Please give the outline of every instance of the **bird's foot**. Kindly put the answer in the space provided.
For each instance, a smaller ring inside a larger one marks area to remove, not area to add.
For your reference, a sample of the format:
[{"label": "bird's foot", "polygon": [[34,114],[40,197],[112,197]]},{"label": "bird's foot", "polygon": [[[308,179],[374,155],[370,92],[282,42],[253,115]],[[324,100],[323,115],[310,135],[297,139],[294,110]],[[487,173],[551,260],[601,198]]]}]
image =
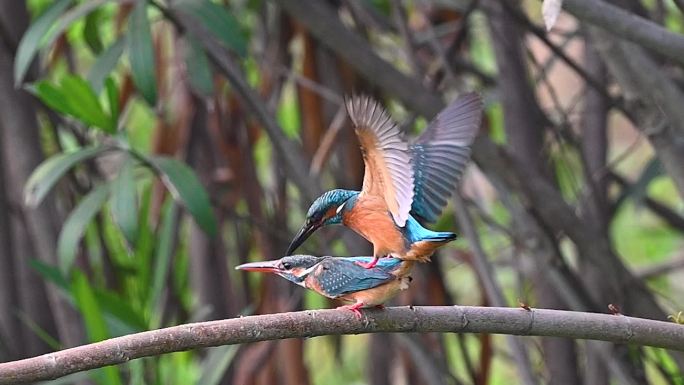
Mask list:
[{"label": "bird's foot", "polygon": [[353,312],[358,319],[362,319],[362,314],[359,309],[363,306],[363,302],[359,302],[352,305],[346,305],[338,307],[337,309],[342,310],[349,310]]},{"label": "bird's foot", "polygon": [[358,265],[366,269],[370,269],[376,266],[379,260],[379,258],[377,257],[373,257],[375,258],[371,261],[367,263],[360,262],[356,262]]}]

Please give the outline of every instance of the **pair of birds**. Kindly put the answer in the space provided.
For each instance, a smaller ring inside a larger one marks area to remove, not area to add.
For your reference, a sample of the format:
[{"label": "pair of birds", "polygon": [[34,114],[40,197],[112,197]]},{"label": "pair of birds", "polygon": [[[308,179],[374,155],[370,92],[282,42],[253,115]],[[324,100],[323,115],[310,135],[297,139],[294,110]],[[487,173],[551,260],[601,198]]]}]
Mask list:
[{"label": "pair of birds", "polygon": [[[243,264],[235,268],[241,270],[273,273],[327,297],[340,299],[354,304],[341,307],[353,311],[357,317],[361,317],[360,308],[379,306],[405,288],[411,280],[409,273],[415,261],[427,262],[436,249],[457,238],[453,232],[436,232],[425,228],[420,223],[436,221],[456,186],[470,157],[470,148],[480,126],[483,104],[479,94],[469,93],[459,98],[439,113],[420,136],[407,142],[398,126],[377,102],[366,96],[355,96],[344,101],[361,146],[365,167],[362,191],[337,189],[326,192],[314,201],[308,211],[305,223],[288,248],[287,256],[277,260]],[[357,232],[373,244],[373,257],[342,257],[299,255],[290,255],[319,228],[340,223]]]}]

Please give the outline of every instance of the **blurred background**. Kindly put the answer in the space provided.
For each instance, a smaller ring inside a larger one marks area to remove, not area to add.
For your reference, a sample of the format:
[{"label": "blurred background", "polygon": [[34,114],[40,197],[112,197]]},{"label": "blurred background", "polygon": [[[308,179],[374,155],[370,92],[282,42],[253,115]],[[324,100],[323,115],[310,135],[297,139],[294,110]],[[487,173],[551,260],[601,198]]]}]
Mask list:
[{"label": "blurred background", "polygon": [[[544,27],[541,2],[534,0],[236,0],[134,1],[18,0],[0,2],[0,361],[13,360],[125,334],[189,322],[339,305],[278,278],[234,271],[236,264],[280,257],[303,220],[306,208],[320,192],[334,187],[359,189],[364,165],[342,104],[344,94],[363,91],[381,100],[408,135],[418,133],[441,108],[464,92],[478,90],[485,98],[485,116],[471,164],[452,202],[432,229],[456,231],[461,237],[414,270],[412,287],[392,304],[525,306],[622,314],[684,323],[684,74],[680,63],[627,41],[562,12],[550,33]],[[402,335],[376,334],[259,343],[171,354],[74,375],[49,384],[476,384],[683,384],[684,357],[659,349],[562,339],[450,334]],[[614,0],[617,19],[638,16],[675,33],[682,33],[682,0]],[[369,255],[369,243],[340,227],[320,231],[299,250],[310,254]],[[592,5],[599,0],[565,0]]]}]

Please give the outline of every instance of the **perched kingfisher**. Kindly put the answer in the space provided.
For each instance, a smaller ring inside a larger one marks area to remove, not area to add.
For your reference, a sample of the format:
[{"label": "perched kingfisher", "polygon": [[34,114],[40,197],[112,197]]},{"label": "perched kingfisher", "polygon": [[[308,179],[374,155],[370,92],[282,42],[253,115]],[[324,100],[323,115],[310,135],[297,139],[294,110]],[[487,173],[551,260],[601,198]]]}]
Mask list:
[{"label": "perched kingfisher", "polygon": [[423,227],[416,218],[429,222],[435,222],[454,190],[469,159],[471,145],[480,126],[483,104],[479,94],[469,93],[459,98],[437,115],[420,136],[409,142],[405,140],[399,128],[380,105],[369,97],[353,97],[344,101],[359,141],[365,165],[365,171],[362,190],[358,191],[339,189],[328,191],[315,200],[308,210],[305,224],[292,241],[286,254],[290,254],[320,227],[333,224],[342,224],[354,230],[373,244],[373,260],[361,264],[369,269],[377,264],[380,257],[391,255],[404,260],[428,261],[437,248],[455,239],[457,235],[451,232],[434,232]]},{"label": "perched kingfisher", "polygon": [[360,308],[377,306],[381,308],[383,303],[408,287],[411,278],[409,275],[413,262],[405,261],[395,258],[385,258],[373,268],[367,269],[358,264],[367,263],[374,259],[373,257],[337,257],[325,256],[319,257],[308,255],[294,255],[275,260],[249,263],[237,266],[236,270],[258,271],[276,274],[294,283],[314,291],[326,297],[354,303],[337,308],[351,310],[357,317],[361,317]]}]

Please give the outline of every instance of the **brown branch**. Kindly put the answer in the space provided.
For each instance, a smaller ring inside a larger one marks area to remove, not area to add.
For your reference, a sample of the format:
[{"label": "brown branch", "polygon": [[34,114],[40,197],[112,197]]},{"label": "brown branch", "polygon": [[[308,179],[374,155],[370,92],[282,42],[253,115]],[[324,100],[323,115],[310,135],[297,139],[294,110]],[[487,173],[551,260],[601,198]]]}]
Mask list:
[{"label": "brown branch", "polygon": [[307,2],[296,0],[277,0],[276,2],[289,14],[300,22],[322,43],[355,68],[370,83],[379,87],[389,94],[395,96],[404,103],[425,116],[434,116],[443,108],[444,104],[440,97],[426,89],[418,80],[406,76],[376,54],[365,39],[345,27],[333,9],[324,2],[317,1]]},{"label": "brown branch", "polygon": [[590,0],[566,0],[562,3],[564,9],[582,21],[592,24],[611,33],[616,37],[637,43],[646,48],[673,60],[680,64],[684,64],[684,36],[670,31],[650,21],[604,1]]},{"label": "brown branch", "polygon": [[124,363],[138,358],[199,348],[293,338],[306,338],[327,335],[358,334],[385,332],[424,332],[487,333],[534,336],[547,336],[628,343],[684,351],[684,326],[674,323],[616,315],[540,309],[457,306],[432,306],[428,307],[401,307],[364,310],[364,317],[358,320],[351,312],[335,310],[314,310],[253,316],[181,325],[124,336],[23,360],[0,364],[0,385],[24,383],[57,378],[76,372]]}]

